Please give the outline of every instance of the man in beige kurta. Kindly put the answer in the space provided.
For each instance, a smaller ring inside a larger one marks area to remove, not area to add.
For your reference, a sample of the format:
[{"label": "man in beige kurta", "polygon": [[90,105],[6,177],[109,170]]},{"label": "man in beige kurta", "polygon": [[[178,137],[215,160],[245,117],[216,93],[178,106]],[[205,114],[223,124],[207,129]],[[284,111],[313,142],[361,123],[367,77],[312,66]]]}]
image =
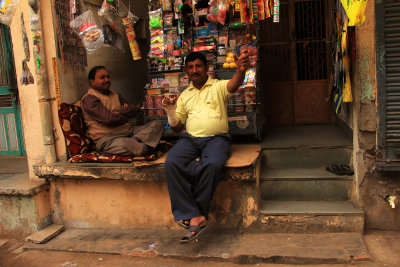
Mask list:
[{"label": "man in beige kurta", "polygon": [[102,66],[93,67],[87,76],[91,87],[82,99],[82,108],[85,122],[88,128],[87,135],[96,143],[96,150],[112,154],[125,155],[143,155],[150,149],[156,147],[163,133],[164,127],[163,122],[159,120],[152,121],[144,125],[132,127],[128,120],[136,116],[139,110],[139,108],[132,104],[127,102],[124,98],[110,88],[111,82],[108,70]]}]

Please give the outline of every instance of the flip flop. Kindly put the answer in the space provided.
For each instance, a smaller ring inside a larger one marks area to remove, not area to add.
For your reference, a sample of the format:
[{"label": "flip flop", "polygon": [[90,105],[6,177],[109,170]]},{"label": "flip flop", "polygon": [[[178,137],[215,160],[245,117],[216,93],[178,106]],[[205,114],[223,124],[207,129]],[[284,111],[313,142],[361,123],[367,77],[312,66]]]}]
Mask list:
[{"label": "flip flop", "polygon": [[349,176],[354,175],[354,171],[347,165],[339,165],[339,168],[342,174],[343,175],[347,175]]},{"label": "flip flop", "polygon": [[339,176],[343,175],[338,165],[329,165],[331,166],[327,166],[326,169],[327,171]]},{"label": "flip flop", "polygon": [[[183,228],[188,229],[190,225],[190,220],[178,220],[180,221],[176,221],[176,222],[179,226]],[[189,222],[189,224],[184,222],[187,221]]]},{"label": "flip flop", "polygon": [[198,226],[192,225],[189,226],[188,230],[184,236],[180,239],[180,243],[187,243],[191,242],[199,237],[201,233],[203,233],[206,229],[208,225],[206,223],[202,223]]},{"label": "flip flop", "polygon": [[327,166],[326,169],[327,171],[336,174],[334,175],[342,176],[346,175],[349,176],[354,175],[354,171],[347,165],[329,165],[331,166]]}]

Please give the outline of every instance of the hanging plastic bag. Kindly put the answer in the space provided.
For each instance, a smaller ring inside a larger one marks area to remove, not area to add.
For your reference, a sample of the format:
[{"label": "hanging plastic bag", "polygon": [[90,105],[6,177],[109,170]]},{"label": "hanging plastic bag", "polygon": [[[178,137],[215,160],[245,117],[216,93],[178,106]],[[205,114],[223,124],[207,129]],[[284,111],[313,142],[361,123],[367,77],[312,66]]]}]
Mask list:
[{"label": "hanging plastic bag", "polygon": [[349,26],[358,26],[362,25],[365,20],[365,15],[364,15],[366,7],[368,0],[361,0],[355,1],[341,0],[341,2],[349,19],[348,27]]},{"label": "hanging plastic bag", "polygon": [[71,28],[79,35],[85,47],[88,52],[92,52],[104,45],[104,36],[102,30],[96,25],[94,17],[92,11],[88,10],[83,13],[79,16],[74,19],[70,24]]},{"label": "hanging plastic bag", "polygon": [[10,25],[11,21],[16,9],[18,6],[20,2],[20,0],[0,0],[0,23],[7,25]]},{"label": "hanging plastic bag", "polygon": [[104,40],[105,45],[109,45],[114,47],[118,49],[123,53],[124,53],[124,50],[122,36],[116,31],[108,24],[104,24],[103,26],[103,30]]},{"label": "hanging plastic bag", "polygon": [[118,29],[118,23],[119,19],[116,11],[114,7],[107,2],[107,0],[104,0],[102,5],[98,12],[98,15],[102,20],[104,24],[108,24],[112,29],[112,30],[117,31]]}]

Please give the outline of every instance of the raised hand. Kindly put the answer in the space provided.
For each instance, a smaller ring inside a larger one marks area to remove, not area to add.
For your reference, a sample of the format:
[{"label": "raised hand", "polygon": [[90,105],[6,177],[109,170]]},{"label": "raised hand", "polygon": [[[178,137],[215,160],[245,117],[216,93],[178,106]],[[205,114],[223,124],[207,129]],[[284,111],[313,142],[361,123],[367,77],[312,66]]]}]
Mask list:
[{"label": "raised hand", "polygon": [[177,96],[174,96],[164,95],[164,97],[162,101],[162,104],[163,108],[167,114],[170,112],[175,111],[176,109],[176,104]]},{"label": "raised hand", "polygon": [[241,53],[240,57],[237,57],[237,55],[234,55],[234,59],[238,69],[239,70],[242,72],[244,72],[248,69],[250,65],[249,54],[247,48],[246,48],[242,50]]}]

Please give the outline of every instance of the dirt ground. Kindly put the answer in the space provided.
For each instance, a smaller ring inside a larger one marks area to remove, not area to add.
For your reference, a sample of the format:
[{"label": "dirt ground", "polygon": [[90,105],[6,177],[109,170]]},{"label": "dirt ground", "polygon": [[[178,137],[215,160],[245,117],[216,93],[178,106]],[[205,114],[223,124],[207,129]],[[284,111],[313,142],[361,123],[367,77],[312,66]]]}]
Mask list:
[{"label": "dirt ground", "polygon": [[[138,257],[106,254],[63,252],[39,250],[34,250],[24,251],[22,248],[25,242],[22,238],[0,238],[0,267],[47,267],[104,266],[111,266],[115,267],[126,266],[137,266],[141,267],[154,266],[185,266],[189,265],[194,267],[209,266],[223,267],[228,266],[289,266],[281,264],[261,263],[253,265],[241,265],[228,262],[203,260],[199,260],[193,261],[181,259],[160,257]],[[400,232],[388,231],[370,231],[364,237],[365,242],[371,257],[371,261],[362,263],[341,265],[313,265],[316,266],[380,266],[395,267],[400,266]],[[6,243],[2,245],[3,241],[7,241]],[[298,265],[289,265],[293,267]]]}]

